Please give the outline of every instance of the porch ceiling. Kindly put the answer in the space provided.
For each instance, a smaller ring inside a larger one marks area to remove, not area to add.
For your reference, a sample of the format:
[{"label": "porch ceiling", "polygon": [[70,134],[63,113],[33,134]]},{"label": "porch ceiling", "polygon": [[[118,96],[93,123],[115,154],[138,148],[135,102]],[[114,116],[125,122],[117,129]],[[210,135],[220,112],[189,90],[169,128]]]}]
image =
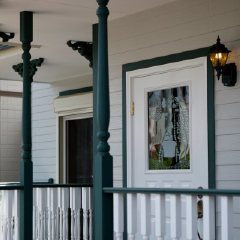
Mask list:
[{"label": "porch ceiling", "polygon": [[[96,0],[0,0],[0,31],[15,33],[15,38],[8,42],[20,44],[19,11],[34,11],[34,37],[33,44],[42,46],[31,51],[32,59],[42,57],[46,60],[43,65],[34,78],[34,82],[52,82],[84,75],[90,74],[91,70],[88,65],[89,63],[81,56],[66,45],[67,40],[92,41],[92,24],[97,23],[97,18],[96,14],[97,6]],[[172,2],[177,0],[110,0],[109,4],[110,14],[109,21],[119,18],[167,3]],[[5,58],[0,60],[0,80],[21,80],[20,76],[16,74],[11,66],[21,62],[21,55],[18,54],[14,56]]]}]

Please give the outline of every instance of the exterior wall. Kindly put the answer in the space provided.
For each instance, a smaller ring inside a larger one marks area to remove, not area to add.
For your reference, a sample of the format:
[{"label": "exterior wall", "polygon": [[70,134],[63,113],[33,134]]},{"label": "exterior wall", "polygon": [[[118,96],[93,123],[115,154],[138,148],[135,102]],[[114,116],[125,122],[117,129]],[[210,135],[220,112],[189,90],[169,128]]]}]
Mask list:
[{"label": "exterior wall", "polygon": [[46,181],[50,178],[52,178],[56,181],[57,177],[56,172],[56,162],[57,154],[56,150],[57,142],[56,143],[57,135],[57,120],[55,112],[54,114],[53,101],[54,99],[59,96],[59,92],[68,90],[81,88],[83,87],[92,86],[92,77],[93,76],[89,75],[63,81],[59,81],[52,84],[42,83],[33,83],[32,86],[32,149],[33,171],[33,175],[34,181]]},{"label": "exterior wall", "polygon": [[[110,76],[110,103],[111,101],[110,139],[111,153],[114,158],[114,186],[122,186],[122,120],[121,116],[122,102],[122,65],[128,63],[167,55],[214,45],[219,34],[221,42],[225,44],[228,49],[232,50],[227,63],[235,62],[239,70],[240,68],[240,0],[182,0],[116,20],[109,23],[109,54]],[[239,111],[240,107],[240,73],[238,70],[238,83],[233,87],[224,87],[220,81],[215,80],[215,92],[216,144],[216,184],[217,188],[231,189],[240,189],[240,163],[239,159],[240,149],[240,115]],[[234,202],[235,207],[234,224],[239,226],[239,218],[240,210],[237,202]],[[240,234],[240,228],[235,228],[234,235]],[[220,226],[219,217],[217,225]]]},{"label": "exterior wall", "polygon": [[[1,96],[0,99],[0,137],[1,135],[0,144],[0,182],[19,182],[20,178],[20,173],[19,169],[21,158],[22,151],[21,147],[22,143],[21,133],[22,111],[22,98]],[[0,80],[0,90],[5,91],[22,92],[22,82],[12,81],[8,81]]]}]

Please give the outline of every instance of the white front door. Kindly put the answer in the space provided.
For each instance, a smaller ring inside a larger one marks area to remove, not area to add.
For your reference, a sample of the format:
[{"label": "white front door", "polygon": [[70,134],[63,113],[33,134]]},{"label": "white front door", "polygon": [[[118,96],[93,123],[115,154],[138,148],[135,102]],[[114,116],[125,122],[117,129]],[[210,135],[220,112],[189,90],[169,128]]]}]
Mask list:
[{"label": "white front door", "polygon": [[[207,57],[203,57],[195,59],[189,60],[128,72],[126,76],[127,92],[127,181],[128,187],[173,188],[197,188],[199,187],[208,188],[208,143],[207,120]],[[131,115],[131,103],[134,103],[134,115]]]}]

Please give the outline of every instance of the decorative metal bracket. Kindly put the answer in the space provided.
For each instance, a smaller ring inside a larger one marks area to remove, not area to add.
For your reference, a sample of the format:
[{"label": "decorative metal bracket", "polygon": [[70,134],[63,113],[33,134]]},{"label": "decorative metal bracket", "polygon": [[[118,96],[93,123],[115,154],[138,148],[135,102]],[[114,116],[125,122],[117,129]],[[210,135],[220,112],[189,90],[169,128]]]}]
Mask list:
[{"label": "decorative metal bracket", "polygon": [[93,46],[91,42],[88,42],[78,41],[74,43],[73,44],[71,40],[70,39],[67,43],[67,45],[73,49],[74,51],[78,50],[78,52],[88,60],[89,60],[90,64],[89,62],[89,67],[93,68],[92,51],[92,46]]},{"label": "decorative metal bracket", "polygon": [[9,35],[4,32],[0,32],[0,38],[2,38],[2,42],[8,42],[10,38],[11,39],[14,38],[15,34],[13,33],[9,33]]},{"label": "decorative metal bracket", "polygon": [[[44,59],[42,58],[38,58],[40,59],[35,59],[31,61],[30,62],[30,73],[31,81],[33,81],[33,77],[37,71],[38,70],[37,67],[41,67],[41,66],[44,61]],[[23,77],[23,63],[20,63],[16,65],[13,65],[13,69],[22,77]]]}]

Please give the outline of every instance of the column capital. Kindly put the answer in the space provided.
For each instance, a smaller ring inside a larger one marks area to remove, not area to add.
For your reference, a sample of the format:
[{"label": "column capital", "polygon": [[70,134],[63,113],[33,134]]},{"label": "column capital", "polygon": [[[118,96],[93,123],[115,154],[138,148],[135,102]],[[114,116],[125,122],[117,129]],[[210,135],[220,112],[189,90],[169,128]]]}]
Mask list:
[{"label": "column capital", "polygon": [[[35,59],[31,61],[30,62],[30,75],[31,79],[32,79],[38,69],[37,68],[37,67],[41,67],[41,66],[44,61],[44,59],[42,58],[38,58],[40,59]],[[23,63],[20,63],[16,65],[13,65],[13,69],[22,77],[23,77]]]}]

